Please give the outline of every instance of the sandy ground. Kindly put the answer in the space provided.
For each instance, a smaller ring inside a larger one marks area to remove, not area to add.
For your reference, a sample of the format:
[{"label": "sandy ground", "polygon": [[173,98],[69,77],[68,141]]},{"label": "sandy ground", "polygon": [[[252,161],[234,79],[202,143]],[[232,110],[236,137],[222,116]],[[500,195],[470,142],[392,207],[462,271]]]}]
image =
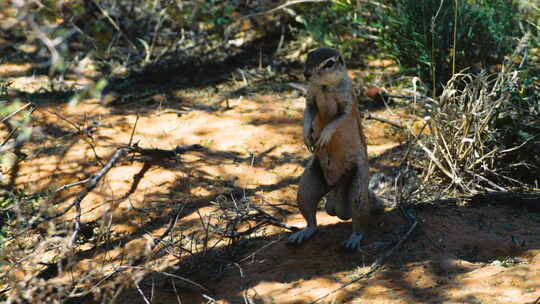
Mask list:
[{"label": "sandy ground", "polygon": [[[166,149],[199,143],[204,149],[185,153],[177,160],[148,161],[126,159],[115,166],[93,192],[83,200],[83,220],[110,231],[110,243],[84,252],[73,271],[82,273],[99,265],[106,269],[140,255],[147,247],[149,236],[158,237],[166,228],[169,217],[178,206],[186,206],[170,238],[194,236],[202,231],[201,219],[217,210],[212,201],[243,197],[291,225],[302,227],[304,223],[295,206],[297,183],[309,154],[302,144],[301,129],[303,99],[292,92],[255,94],[229,100],[230,109],[214,106],[219,98],[213,94],[203,95],[187,90],[179,90],[172,94],[151,96],[144,101],[115,106],[105,106],[95,99],[84,100],[74,107],[64,103],[46,103],[43,108],[53,111],[91,131],[97,155],[105,162],[117,148],[128,143],[138,113],[139,118],[133,139],[142,147]],[[269,225],[241,241],[233,263],[222,255],[226,245],[222,243],[199,254],[190,255],[173,250],[163,250],[144,266],[151,269],[187,277],[208,289],[207,295],[222,303],[310,303],[324,296],[318,303],[540,303],[540,214],[507,205],[471,204],[462,207],[442,203],[435,205],[427,204],[414,210],[420,222],[419,228],[379,271],[338,290],[367,271],[374,260],[389,248],[370,249],[363,253],[348,252],[338,245],[350,234],[351,224],[319,212],[320,231],[305,245],[298,247],[287,246],[284,241],[289,231]],[[34,141],[22,149],[26,156],[17,169],[3,167],[3,171],[13,173],[12,184],[28,191],[51,189],[86,178],[100,168],[89,145],[68,123],[49,113],[37,110],[34,114]],[[186,284],[175,283],[156,272],[148,272],[139,284],[152,303],[207,303],[200,291]],[[389,149],[399,144],[389,134],[387,126],[379,122],[365,121],[373,169],[391,166],[400,153]],[[395,242],[408,226],[396,209],[388,211],[375,219],[365,243]],[[58,194],[59,207],[68,205],[82,187],[73,187]],[[13,88],[23,90],[39,79],[8,75],[3,76],[14,81]],[[122,294],[119,303],[146,303],[134,288]],[[188,109],[186,114],[163,113],[163,109]],[[10,66],[3,68],[18,72],[25,67]],[[69,212],[62,220],[71,221],[73,214]],[[381,109],[377,114],[389,116]]]}]

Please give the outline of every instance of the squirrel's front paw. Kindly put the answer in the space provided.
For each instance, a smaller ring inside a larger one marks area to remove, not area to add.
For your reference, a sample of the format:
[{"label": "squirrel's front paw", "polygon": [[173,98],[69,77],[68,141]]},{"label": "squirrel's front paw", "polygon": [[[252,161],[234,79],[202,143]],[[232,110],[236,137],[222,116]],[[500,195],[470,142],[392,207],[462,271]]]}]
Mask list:
[{"label": "squirrel's front paw", "polygon": [[314,146],[313,142],[314,142],[313,138],[311,133],[307,134],[304,134],[304,143],[308,150],[308,151],[313,152],[315,147]]},{"label": "squirrel's front paw", "polygon": [[333,132],[334,131],[325,129],[320,135],[320,136],[317,140],[316,144],[315,145],[315,149],[318,150],[326,146],[330,140],[333,134]]}]

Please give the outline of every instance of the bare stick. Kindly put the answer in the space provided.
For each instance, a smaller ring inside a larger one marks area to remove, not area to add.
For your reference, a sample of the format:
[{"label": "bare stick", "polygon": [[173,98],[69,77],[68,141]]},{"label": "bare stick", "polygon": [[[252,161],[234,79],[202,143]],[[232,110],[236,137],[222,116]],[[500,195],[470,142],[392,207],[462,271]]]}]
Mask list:
[{"label": "bare stick", "polygon": [[137,114],[135,122],[131,133],[130,138],[128,145],[129,146],[133,145],[132,144],[133,136],[134,136],[137,125],[137,123],[139,119],[139,115]]},{"label": "bare stick", "polygon": [[202,294],[203,297],[209,301],[209,303],[218,303],[216,300],[205,294]]},{"label": "bare stick", "polygon": [[3,152],[4,150],[8,150],[9,148],[8,149],[4,149],[4,145],[10,140],[18,129],[18,127],[12,129],[6,138],[0,145],[0,152]]},{"label": "bare stick", "polygon": [[73,245],[81,228],[81,224],[80,220],[81,212],[80,203],[86,196],[89,193],[96,187],[98,183],[107,173],[119,159],[127,153],[131,151],[134,148],[128,147],[117,149],[107,164],[99,171],[88,179],[87,186],[82,192],[78,194],[74,200],[69,209],[65,210],[64,213],[71,208],[71,206],[75,206],[76,210],[75,219],[75,229],[72,235],[70,240],[70,244]]},{"label": "bare stick", "polygon": [[33,104],[29,102],[15,111],[9,114],[3,118],[2,119],[0,122],[1,123],[3,123],[8,120],[12,117],[17,114],[31,105]]},{"label": "bare stick", "polygon": [[11,290],[13,288],[11,287],[7,287],[2,290],[0,290],[0,295],[1,295]]},{"label": "bare stick", "polygon": [[440,162],[431,150],[430,150],[424,145],[419,141],[416,143],[426,152],[428,156],[443,173],[453,181],[453,182],[457,184],[458,181],[456,181],[454,176],[449,172],[447,170]]},{"label": "bare stick", "polygon": [[308,86],[303,84],[291,82],[286,84],[290,86],[291,87],[299,90],[304,94],[306,94],[308,90]]},{"label": "bare stick", "polygon": [[83,180],[69,184],[64,185],[54,190],[54,192],[59,192],[72,187],[79,185],[84,184],[89,181],[89,178]]},{"label": "bare stick", "polygon": [[170,279],[172,280],[170,280],[174,290],[177,300],[178,304],[181,304],[182,302],[179,294],[175,284],[174,281],[175,280]]},{"label": "bare stick", "polygon": [[[150,269],[148,270],[150,270],[164,275],[168,277],[174,278],[179,280],[187,282],[197,287],[206,292],[210,291],[202,285],[191,280],[174,274],[167,272],[161,271],[157,271]],[[146,267],[142,266],[121,266],[118,268],[122,270],[135,268],[138,269],[147,269]]]},{"label": "bare stick", "polygon": [[142,155],[151,157],[155,159],[172,159],[183,153],[188,151],[192,151],[201,150],[203,147],[200,145],[196,144],[184,146],[178,146],[174,149],[169,150],[163,149],[153,149],[143,148],[139,147],[137,143],[132,146],[133,152],[139,153]]},{"label": "bare stick", "polygon": [[150,248],[153,249],[170,233],[178,221],[179,218],[185,207],[183,204],[171,219],[169,223],[168,227],[158,239],[154,241],[154,245]]},{"label": "bare stick", "polygon": [[232,239],[236,239],[242,236],[249,235],[260,227],[261,227],[267,223],[267,219],[263,221],[259,222],[252,227],[246,230],[239,232],[222,233],[218,232],[219,235]]},{"label": "bare stick", "polygon": [[247,256],[238,261],[238,263],[242,263],[242,262],[247,260],[252,257],[259,252],[268,247],[276,243],[280,242],[283,238],[284,237],[280,237],[280,238],[271,242],[266,244],[260,248],[256,250]]},{"label": "bare stick", "polygon": [[[183,146],[177,146],[174,150],[147,149],[141,148],[135,145],[129,147],[119,148],[104,167],[99,171],[85,180],[87,187],[80,193],[76,197],[71,204],[61,211],[53,215],[34,220],[30,225],[28,229],[31,229],[42,223],[62,216],[74,207],[77,209],[75,219],[79,219],[79,222],[75,224],[76,228],[71,238],[71,244],[75,241],[77,235],[80,231],[80,204],[87,194],[95,188],[97,184],[119,159],[129,152],[136,152],[157,159],[161,159],[186,152],[186,151],[197,150],[201,148],[201,146],[196,144],[195,145]],[[26,231],[26,230],[14,236],[15,238]],[[63,189],[73,185],[69,184]],[[58,189],[65,187],[63,186]]]},{"label": "bare stick", "polygon": [[248,296],[247,291],[248,291],[247,288],[246,283],[247,279],[242,268],[239,263],[234,263],[235,266],[239,269],[239,273],[241,277],[242,281],[241,287],[242,289],[242,294],[244,299],[244,303],[247,304],[254,304],[253,300]]},{"label": "bare stick", "polygon": [[41,30],[39,26],[36,22],[33,14],[28,14],[26,18],[25,18],[28,23],[32,29],[34,33],[42,43],[46,46],[49,51],[51,55],[51,65],[49,69],[49,75],[51,76],[53,72],[55,67],[56,67],[63,62],[63,59],[56,47],[61,43],[63,39],[56,39],[52,40]]}]

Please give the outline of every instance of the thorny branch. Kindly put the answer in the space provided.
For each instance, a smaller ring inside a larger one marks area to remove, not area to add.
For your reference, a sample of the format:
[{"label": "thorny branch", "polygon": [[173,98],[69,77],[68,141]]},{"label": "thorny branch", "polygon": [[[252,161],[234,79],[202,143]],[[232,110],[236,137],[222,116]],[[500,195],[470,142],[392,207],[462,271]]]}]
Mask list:
[{"label": "thorny branch", "polygon": [[[178,146],[174,149],[170,150],[140,148],[136,142],[135,144],[117,149],[113,155],[105,165],[97,172],[91,176],[81,181],[59,187],[56,192],[63,190],[76,185],[85,185],[85,187],[75,198],[72,203],[61,211],[55,214],[38,218],[32,222],[26,230],[35,228],[42,223],[52,220],[64,215],[74,207],[75,207],[75,228],[70,240],[70,244],[74,244],[82,225],[80,220],[81,214],[80,202],[94,189],[102,178],[108,173],[110,169],[128,153],[137,153],[143,156],[147,156],[155,160],[171,159],[173,156],[176,157],[185,152],[189,151],[200,150],[202,146],[197,144],[185,146]],[[13,237],[16,237],[25,231],[22,232]]]},{"label": "thorny branch", "polygon": [[90,192],[95,188],[97,184],[107,173],[114,165],[117,162],[125,155],[132,152],[152,157],[159,160],[166,158],[170,158],[173,156],[177,156],[181,153],[191,150],[197,150],[202,147],[199,145],[193,145],[182,147],[177,147],[173,150],[149,149],[140,148],[137,143],[127,147],[119,148],[113,155],[107,164],[99,171],[88,179],[85,189],[80,193],[76,197],[71,205],[63,211],[64,214],[75,205],[76,210],[75,219],[75,228],[69,243],[73,244],[76,240],[77,236],[81,228],[81,223],[80,219],[81,213],[80,203],[86,196]]},{"label": "thorny branch", "polygon": [[99,171],[88,179],[86,186],[84,190],[78,194],[70,206],[62,212],[65,213],[74,206],[76,208],[75,219],[75,227],[74,231],[70,240],[70,244],[74,244],[81,229],[81,223],[80,219],[81,215],[81,210],[80,203],[86,196],[89,193],[97,186],[98,182],[102,179],[118,160],[126,154],[133,151],[133,147],[125,147],[117,150],[113,155],[107,164]]}]

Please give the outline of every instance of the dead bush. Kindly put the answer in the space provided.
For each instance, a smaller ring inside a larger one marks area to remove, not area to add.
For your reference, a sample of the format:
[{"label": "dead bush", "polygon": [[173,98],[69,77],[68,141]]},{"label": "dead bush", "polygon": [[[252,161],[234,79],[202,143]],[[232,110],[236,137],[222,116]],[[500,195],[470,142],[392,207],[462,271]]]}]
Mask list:
[{"label": "dead bush", "polygon": [[[419,146],[426,156],[422,164],[424,171],[424,182],[432,181],[445,186],[445,193],[471,195],[487,191],[506,191],[513,186],[528,189],[535,187],[540,172],[538,167],[539,157],[540,138],[537,134],[540,127],[540,105],[535,97],[537,95],[522,61],[507,60],[498,73],[490,74],[485,72],[475,75],[462,73],[454,75],[446,85],[442,94],[437,100],[433,100],[426,120],[427,135],[423,135],[418,141]],[[525,38],[516,52],[526,50],[526,38]]]}]

